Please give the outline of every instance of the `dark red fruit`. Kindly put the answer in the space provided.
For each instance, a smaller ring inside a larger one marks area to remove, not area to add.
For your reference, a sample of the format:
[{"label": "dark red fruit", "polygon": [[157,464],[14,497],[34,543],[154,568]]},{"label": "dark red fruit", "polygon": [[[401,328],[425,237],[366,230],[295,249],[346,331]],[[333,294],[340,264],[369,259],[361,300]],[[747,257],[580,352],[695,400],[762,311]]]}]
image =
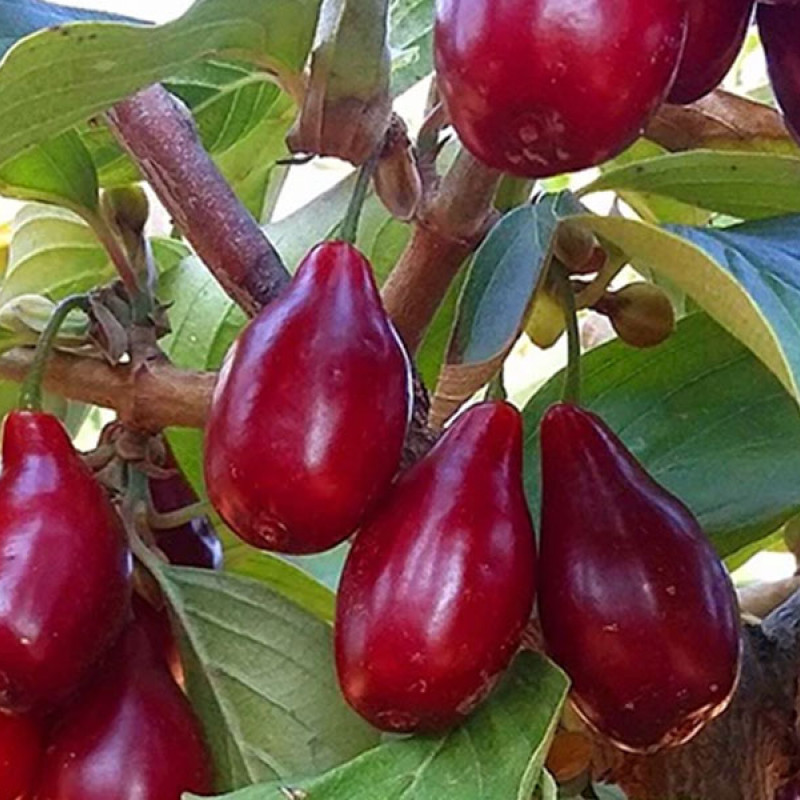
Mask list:
[{"label": "dark red fruit", "polygon": [[693,102],[709,93],[720,84],[734,63],[744,43],[755,0],[689,0],[688,32],[675,81],[668,97],[668,102],[685,104]]},{"label": "dark red fruit", "polygon": [[38,724],[28,717],[10,715],[0,712],[0,800],[22,800],[27,797],[33,786],[42,753],[41,735]]},{"label": "dark red fruit", "polygon": [[740,645],[737,603],[730,579],[695,518],[681,502],[653,481],[609,428],[596,415],[569,405],[556,405],[547,412],[541,424],[542,476],[542,523],[539,571],[539,612],[547,649],[572,678],[574,704],[590,724],[625,750],[650,751],[684,742],[726,707],[737,682]]},{"label": "dark red fruit", "polygon": [[16,711],[58,701],[75,688],[118,635],[128,612],[130,555],[120,524],[104,492],[73,447],[64,428],[54,416],[39,412],[20,411],[9,414],[5,422],[2,450],[4,463],[0,475],[0,707]]},{"label": "dark red fruit", "polygon": [[800,50],[797,45],[800,40],[800,5],[785,4],[778,5],[759,4],[757,8],[757,19],[760,37],[766,56],[770,79],[776,98],[784,116],[787,127],[797,141],[800,141]]},{"label": "dark red fruit", "polygon": [[800,779],[796,779],[786,784],[775,793],[775,800],[800,800]]},{"label": "dark red fruit", "polygon": [[[209,519],[202,515],[177,528],[157,531],[156,543],[173,565],[212,569],[221,569],[223,561],[223,552],[221,543]],[[197,503],[199,498],[185,477],[180,471],[172,453],[169,451],[165,466],[175,471],[173,475],[162,479],[151,478],[149,482],[150,494],[155,510],[163,513],[175,511]]]},{"label": "dark red fruit", "polygon": [[480,160],[494,168],[525,177],[538,178],[582,169],[609,160],[633,142],[667,95],[674,77],[685,34],[686,0],[574,0],[559,2],[544,0],[436,0],[435,55],[439,89],[450,118],[464,145]]},{"label": "dark red fruit", "polygon": [[165,664],[178,685],[184,687],[184,673],[179,651],[172,629],[168,613],[166,608],[156,609],[148,600],[134,593],[132,604],[134,618],[140,627],[147,635],[153,650],[157,654],[162,656]]},{"label": "dark red fruit", "polygon": [[153,651],[146,633],[136,625],[130,625],[98,677],[65,713],[53,734],[45,755],[37,800],[180,800],[183,791],[210,795],[213,787],[209,754],[204,743],[200,726],[188,702]]},{"label": "dark red fruit", "polygon": [[438,730],[457,724],[484,698],[515,653],[533,606],[536,543],[521,481],[522,424],[517,410],[500,402],[480,404],[461,415],[428,455],[403,475],[382,506],[358,535],[345,565],[338,596],[335,635],[336,659],[340,685],[347,700],[362,716],[381,729],[401,732]]},{"label": "dark red fruit", "polygon": [[305,258],[288,290],[254,319],[235,343],[222,370],[214,397],[206,433],[205,472],[209,496],[218,511],[238,535],[256,547],[297,554],[328,550],[351,534],[388,486],[398,468],[410,411],[410,371],[407,357],[384,311],[367,260],[350,244],[335,242],[319,245]]}]

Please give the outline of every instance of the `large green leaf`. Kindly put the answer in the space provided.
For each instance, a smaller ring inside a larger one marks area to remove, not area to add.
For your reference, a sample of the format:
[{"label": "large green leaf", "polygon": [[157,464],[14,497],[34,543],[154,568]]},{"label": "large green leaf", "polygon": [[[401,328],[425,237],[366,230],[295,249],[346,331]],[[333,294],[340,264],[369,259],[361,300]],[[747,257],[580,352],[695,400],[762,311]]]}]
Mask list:
[{"label": "large green leaf", "polygon": [[392,0],[390,8],[390,43],[393,55],[392,92],[396,95],[401,93],[432,72],[433,68],[432,48],[433,36],[434,4],[432,0]]},{"label": "large green leaf", "polygon": [[43,28],[80,20],[123,20],[120,15],[99,11],[56,5],[38,0],[0,0],[0,57],[4,54],[16,41]]},{"label": "large green leaf", "polygon": [[[55,301],[76,292],[84,292],[109,282],[115,277],[115,272],[108,256],[87,224],[74,213],[62,208],[31,203],[21,209],[14,221],[7,269],[0,285],[0,306],[17,296],[24,294],[42,294]],[[187,254],[187,248],[181,242],[168,239],[155,239],[152,243],[154,256],[160,271],[168,271]]]},{"label": "large green leaf", "polygon": [[272,554],[258,550],[242,542],[238,542],[225,549],[225,570],[240,575],[258,580],[323,621],[333,623],[336,599],[332,590],[300,568],[303,561],[297,558],[298,565]]},{"label": "large green leaf", "polygon": [[173,612],[187,675],[187,688],[196,711],[203,722],[211,748],[221,790],[235,789],[256,782],[302,774],[315,774],[347,761],[377,743],[377,734],[349,709],[340,695],[334,672],[331,627],[257,581],[203,570],[180,569],[151,565]]},{"label": "large green leaf", "polygon": [[518,337],[526,320],[531,301],[549,265],[552,238],[562,218],[583,210],[570,193],[547,195],[536,204],[522,206],[505,215],[491,231],[476,253],[462,290],[458,305],[457,315],[446,355],[446,361],[436,388],[436,416],[444,419],[495,374]]},{"label": "large green leaf", "polygon": [[180,19],[162,26],[146,27],[114,23],[79,22],[36,33],[11,47],[0,65],[0,163],[103,110],[141,88],[170,77],[191,62],[207,58],[244,55],[278,73],[286,84],[295,83],[306,58],[313,38],[320,0],[273,0],[259,4],[248,0],[199,0]]},{"label": "large green leaf", "polygon": [[582,195],[606,190],[643,192],[674,199],[701,208],[745,219],[762,218],[800,211],[800,158],[787,155],[763,153],[746,153],[711,151],[693,151],[683,153],[667,154],[621,166],[605,172],[582,191]]},{"label": "large green leaf", "polygon": [[96,171],[90,154],[75,131],[67,131],[25,152],[9,161],[0,168],[0,194],[22,200],[32,200],[59,204],[78,212],[96,210],[98,201],[98,184]]},{"label": "large green leaf", "polygon": [[[664,344],[652,350],[637,350],[615,341],[590,352],[583,357],[583,402],[606,420],[658,482],[681,498],[695,513],[721,556],[727,556],[774,531],[800,508],[800,489],[795,478],[800,472],[800,412],[780,384],[749,350],[705,315],[696,313],[680,323],[676,333]],[[559,399],[563,379],[559,373],[536,394],[525,408],[525,485],[530,507],[538,515],[540,486],[539,473],[538,422],[548,406]]]},{"label": "large green leaf", "polygon": [[634,264],[668,278],[721,324],[749,347],[773,372],[794,396],[800,398],[800,331],[796,322],[800,305],[800,217],[786,217],[750,222],[724,229],[671,226],[667,229],[634,220],[605,217],[583,217],[578,218],[605,240],[624,252]]},{"label": "large green leaf", "polygon": [[542,656],[526,652],[520,654],[490,699],[461,727],[440,737],[420,737],[387,743],[320,777],[253,787],[225,796],[231,800],[284,800],[288,797],[308,797],[316,800],[529,800],[540,779],[546,753],[566,697],[567,681],[565,675]]}]

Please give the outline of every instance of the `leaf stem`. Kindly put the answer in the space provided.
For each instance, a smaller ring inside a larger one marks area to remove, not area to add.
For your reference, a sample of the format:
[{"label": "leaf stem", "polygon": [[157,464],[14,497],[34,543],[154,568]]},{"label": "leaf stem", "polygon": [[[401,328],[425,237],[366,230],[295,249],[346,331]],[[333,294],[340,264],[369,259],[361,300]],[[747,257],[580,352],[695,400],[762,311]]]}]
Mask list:
[{"label": "leaf stem", "polygon": [[581,382],[581,348],[576,305],[574,292],[566,270],[560,263],[554,262],[552,268],[554,278],[559,290],[566,325],[568,346],[568,358],[562,395],[563,401],[577,405],[580,403]]},{"label": "leaf stem", "polygon": [[354,188],[346,213],[340,226],[337,238],[354,245],[357,237],[359,223],[369,187],[370,182],[377,166],[380,155],[380,147],[362,166],[358,171]]},{"label": "leaf stem", "polygon": [[42,404],[42,384],[47,362],[60,329],[70,312],[76,309],[89,310],[89,304],[87,296],[83,294],[68,297],[61,301],[56,307],[46,326],[38,340],[32,363],[20,390],[19,403],[20,408],[30,410],[41,410]]}]

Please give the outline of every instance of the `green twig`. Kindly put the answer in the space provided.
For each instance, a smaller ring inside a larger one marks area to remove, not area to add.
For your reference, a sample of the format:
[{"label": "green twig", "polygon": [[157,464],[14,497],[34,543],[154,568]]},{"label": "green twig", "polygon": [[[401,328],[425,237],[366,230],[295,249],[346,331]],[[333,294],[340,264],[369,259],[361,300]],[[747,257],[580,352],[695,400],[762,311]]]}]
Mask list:
[{"label": "green twig", "polygon": [[355,186],[344,218],[340,226],[338,238],[351,244],[355,244],[360,219],[370,182],[377,166],[380,155],[380,148],[369,160],[362,165],[357,174]]},{"label": "green twig", "polygon": [[568,361],[566,369],[562,398],[565,403],[580,404],[581,380],[581,347],[574,291],[568,275],[562,265],[556,262],[552,267],[554,279],[558,287],[564,313],[567,333],[568,347]]},{"label": "green twig", "polygon": [[47,362],[60,329],[70,312],[76,309],[89,310],[89,303],[86,295],[74,295],[62,300],[57,306],[37,342],[36,349],[31,367],[21,387],[19,399],[20,408],[30,410],[42,410],[42,383]]}]

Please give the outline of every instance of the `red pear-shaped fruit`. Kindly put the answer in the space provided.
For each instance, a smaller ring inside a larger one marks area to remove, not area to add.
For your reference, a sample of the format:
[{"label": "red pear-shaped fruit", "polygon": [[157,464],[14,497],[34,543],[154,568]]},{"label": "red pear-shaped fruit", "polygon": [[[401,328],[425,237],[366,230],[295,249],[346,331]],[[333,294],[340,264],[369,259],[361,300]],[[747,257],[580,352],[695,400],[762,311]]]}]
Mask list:
[{"label": "red pear-shaped fruit", "polygon": [[504,403],[484,403],[465,412],[442,437],[432,451],[401,477],[389,496],[358,535],[347,559],[339,590],[335,634],[336,660],[340,685],[348,702],[376,727],[390,731],[432,731],[456,725],[484,698],[515,653],[532,610],[535,572],[535,538],[521,479],[522,424],[517,410]]},{"label": "red pear-shaped fruit", "polygon": [[[223,552],[220,540],[207,516],[201,515],[178,527],[157,531],[156,544],[167,557],[171,564],[216,570],[221,568],[223,563]],[[149,478],[149,490],[155,511],[165,513],[179,510],[197,503],[199,498],[184,475],[180,471],[172,453],[168,451],[165,467],[174,470],[174,474],[161,479]]]},{"label": "red pear-shaped fruit", "polygon": [[0,712],[0,800],[26,800],[33,786],[43,749],[39,725],[31,718],[12,715]]},{"label": "red pear-shaped fruit", "polygon": [[205,473],[209,497],[223,518],[242,539],[259,548],[297,554],[328,550],[351,534],[389,485],[398,468],[410,412],[410,369],[407,357],[383,309],[368,261],[352,246],[343,242],[330,242],[318,246],[304,259],[290,287],[249,324],[228,355],[214,395],[205,440]]},{"label": "red pear-shaped fruit", "polygon": [[682,503],[653,480],[606,425],[594,414],[569,405],[556,405],[547,412],[541,424],[542,480],[542,522],[539,570],[539,613],[547,650],[572,679],[575,706],[590,724],[625,750],[650,751],[684,742],[727,706],[738,679],[740,645],[738,607],[730,579],[695,518]]},{"label": "red pear-shaped fruit", "polygon": [[37,800],[180,800],[183,791],[210,795],[213,789],[210,757],[198,722],[188,702],[153,651],[147,634],[133,623],[126,630],[95,682],[84,691],[65,712],[52,734],[44,758]]},{"label": "red pear-shaped fruit", "polygon": [[677,74],[668,98],[668,102],[684,104],[694,102],[709,93],[720,84],[732,66],[742,48],[756,0],[689,0],[688,31]]},{"label": "red pear-shaped fruit", "polygon": [[130,552],[119,522],[105,494],[72,445],[66,432],[57,418],[43,412],[17,411],[9,414],[4,424],[2,472],[0,476],[0,708],[18,711],[59,701],[83,680],[120,631],[129,609]]},{"label": "red pear-shaped fruit", "polygon": [[800,4],[792,4],[768,5],[759,3],[757,7],[757,20],[760,37],[765,52],[770,80],[777,100],[783,114],[786,125],[796,141],[800,141],[800,49],[797,44],[800,39]]},{"label": "red pear-shaped fruit", "polygon": [[473,0],[438,0],[436,5],[435,58],[439,90],[450,119],[465,147],[478,159],[491,167],[524,177],[539,178],[586,168],[612,158],[634,141],[665,98],[671,86],[685,36],[687,5],[682,0]]}]

